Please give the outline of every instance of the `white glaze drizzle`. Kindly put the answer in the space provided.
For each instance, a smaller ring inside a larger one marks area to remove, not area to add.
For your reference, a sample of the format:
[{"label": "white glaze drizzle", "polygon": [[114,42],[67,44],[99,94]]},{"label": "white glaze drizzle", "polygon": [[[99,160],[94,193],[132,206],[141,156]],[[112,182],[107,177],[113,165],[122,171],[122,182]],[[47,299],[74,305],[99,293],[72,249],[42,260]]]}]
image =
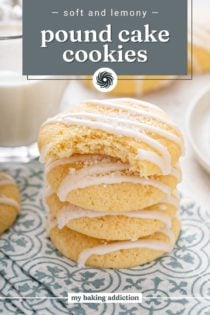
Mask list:
[{"label": "white glaze drizzle", "polygon": [[[154,163],[159,167],[164,175],[168,174],[171,169],[171,157],[167,149],[158,141],[145,133],[144,131],[157,134],[176,143],[183,149],[183,142],[181,138],[171,132],[155,126],[150,126],[146,123],[135,121],[125,118],[125,112],[120,111],[121,117],[109,113],[105,116],[102,114],[93,111],[91,112],[83,111],[85,112],[67,112],[50,119],[45,123],[60,122],[67,124],[73,124],[90,127],[96,129],[100,129],[110,133],[118,134],[124,136],[133,137],[152,147],[156,151],[160,153],[151,152],[145,153],[145,149],[143,159]],[[127,98],[123,99],[99,100],[91,100],[86,102],[91,104],[100,105],[104,107],[115,108],[147,117],[158,120],[176,129],[180,133],[173,123],[170,122],[166,119],[155,113],[151,113],[143,109],[154,109],[158,112],[162,113],[163,111],[159,108],[149,103],[144,102]],[[42,155],[46,155],[49,147],[42,150]],[[138,108],[126,105],[129,102],[140,107]],[[141,159],[142,151],[138,151],[137,157]],[[125,101],[125,105],[121,103]],[[157,158],[155,163],[155,157]]]},{"label": "white glaze drizzle", "polygon": [[[70,112],[68,117],[64,118],[59,117],[48,120],[48,123],[55,121],[60,121],[60,122],[74,125],[74,124],[83,126],[87,126],[91,128],[103,130],[107,132],[121,135],[129,137],[133,137],[143,142],[148,144],[149,146],[153,147],[153,149],[160,152],[163,159],[165,163],[165,174],[170,172],[171,168],[171,157],[167,149],[160,143],[158,141],[147,135],[134,130],[134,131],[128,128],[126,128],[122,126],[110,126],[110,124],[99,122],[89,120],[85,119],[81,119],[74,117],[75,118],[70,117]],[[44,149],[41,154],[44,153],[46,154],[48,150]],[[43,161],[44,157],[42,157]]]},{"label": "white glaze drizzle", "polygon": [[[142,248],[149,249],[166,252],[170,252],[173,248],[175,240],[174,234],[169,229],[165,228],[158,232],[165,234],[170,239],[170,243],[163,242],[154,240],[146,240],[124,241],[120,241],[116,243],[101,245],[86,249],[81,252],[78,258],[78,264],[81,266],[85,266],[86,261],[93,255],[103,255],[120,250],[129,249],[138,249]],[[47,223],[47,229],[48,235],[50,232],[57,224],[56,220],[49,217],[48,216]]]},{"label": "white glaze drizzle", "polygon": [[105,245],[101,245],[86,249],[81,252],[78,258],[78,262],[79,266],[85,266],[85,264],[89,258],[93,255],[103,255],[107,254],[121,250],[132,249],[140,249],[142,248],[166,252],[170,252],[173,248],[172,244],[171,244],[164,242],[153,240],[138,240],[136,241],[131,241],[119,242]]},{"label": "white glaze drizzle", "polygon": [[15,208],[19,211],[20,211],[20,207],[19,205],[15,200],[5,196],[1,195],[0,196],[0,204],[1,204],[14,207]]},{"label": "white glaze drizzle", "polygon": [[154,152],[151,152],[147,150],[139,149],[138,152],[138,157],[142,160],[144,160],[152,163],[158,166],[162,173],[164,175],[168,174],[169,169],[169,165],[167,168],[164,159],[163,160],[161,156]]},{"label": "white glaze drizzle", "polygon": [[62,182],[61,183],[58,190],[58,195],[61,201],[65,201],[69,193],[74,190],[79,189],[80,189],[91,186],[103,184],[104,185],[108,184],[127,183],[139,184],[142,185],[155,187],[167,195],[168,194],[170,194],[171,188],[157,180],[141,178],[136,176],[125,176],[117,174],[108,175],[102,176],[95,176],[79,177],[69,174],[71,175],[66,176]]},{"label": "white glaze drizzle", "polygon": [[79,180],[83,177],[88,176],[100,175],[109,173],[114,172],[128,170],[129,165],[127,164],[119,163],[121,162],[111,163],[112,162],[106,163],[107,162],[99,164],[98,164],[91,166],[86,167],[79,170],[72,174],[70,171],[70,176],[74,176],[75,173],[75,180]]},{"label": "white glaze drizzle", "polygon": [[180,182],[182,178],[182,174],[180,168],[181,167],[174,167],[173,169],[172,167],[171,174],[169,174],[176,178],[178,182]]},{"label": "white glaze drizzle", "polygon": [[135,121],[121,117],[111,116],[108,113],[104,118],[104,115],[99,113],[93,112],[89,113],[89,112],[82,111],[84,112],[75,113],[71,113],[71,117],[81,119],[86,119],[88,118],[92,121],[99,121],[103,123],[103,122],[111,125],[112,123],[119,127],[125,126],[128,128],[132,128],[136,130],[141,132],[146,131],[148,132],[157,134],[165,138],[174,142],[180,146],[181,147],[182,147],[182,143],[180,138],[174,134],[168,131],[155,126],[149,126],[148,124],[140,122]]},{"label": "white glaze drizzle", "polygon": [[[46,174],[50,172],[53,169],[59,166],[75,163],[79,162],[94,161],[99,161],[104,158],[103,157],[102,155],[80,155],[76,156],[72,156],[68,158],[65,158],[57,160],[49,161],[46,163],[45,172]],[[108,157],[104,157],[107,158],[108,161]]]},{"label": "white glaze drizzle", "polygon": [[170,239],[170,243],[174,245],[176,240],[175,237],[175,236],[171,229],[170,230],[167,226],[165,227],[158,232],[160,232],[164,234]]},{"label": "white glaze drizzle", "polygon": [[[114,99],[109,99],[109,101],[113,102],[117,102],[121,103],[122,102],[126,102],[143,107],[150,109],[152,109],[158,111],[162,113],[164,112],[161,108],[148,102],[136,99],[130,98],[112,98]],[[99,100],[102,101],[107,101],[105,100]]]},{"label": "white glaze drizzle", "polygon": [[48,153],[52,146],[52,144],[50,143],[46,145],[41,148],[39,160],[40,163],[44,163],[45,161],[45,159]]},{"label": "white glaze drizzle", "polygon": [[57,226],[57,222],[55,218],[52,218],[49,214],[48,216],[45,223],[46,230],[48,235],[49,235],[51,230]]},{"label": "white glaze drizzle", "polygon": [[[119,161],[113,162],[109,162],[112,160],[106,156],[94,155],[80,155],[78,156],[73,156],[69,158],[65,158],[57,160],[55,160],[51,162],[47,162],[45,170],[45,179],[47,174],[55,168],[60,166],[64,166],[70,164],[80,162],[93,162],[99,165],[97,173],[93,173],[96,174],[101,174],[105,172],[104,167],[104,161],[108,161],[107,165],[108,164],[112,163],[112,167],[109,171],[114,170],[112,171],[123,170],[129,170],[129,164],[123,163]],[[151,161],[152,163],[156,163],[163,173],[164,173],[164,162],[160,157],[160,156],[155,153],[144,150],[139,150],[139,153],[138,153],[142,160],[146,159],[147,161]],[[177,168],[172,168],[170,176],[171,175],[175,177],[176,177],[179,182],[181,179],[181,172],[178,166]],[[86,174],[89,175],[90,171],[92,175],[93,168],[91,167],[86,171],[82,171]],[[96,168],[96,166],[93,167]],[[81,174],[80,172],[79,175]]]},{"label": "white glaze drizzle", "polygon": [[[55,122],[60,122],[75,125],[87,126],[92,128],[99,129],[103,130],[107,132],[132,137],[134,137],[141,141],[143,141],[149,143],[149,145],[153,147],[161,152],[164,157],[165,154],[166,166],[170,165],[171,158],[169,153],[165,147],[158,142],[154,140],[150,137],[146,135],[142,134],[138,134],[137,132],[133,132],[129,129],[126,128],[126,130],[122,131],[122,129],[118,127],[115,127],[113,132],[113,129],[109,124],[101,123],[96,122],[87,120],[80,120],[76,118],[71,118],[69,117],[65,119],[65,116],[63,119],[61,116],[57,116],[57,117],[50,119],[49,118],[45,124]],[[40,162],[44,162],[46,156],[48,152],[53,145],[52,144],[48,144],[48,145],[42,148],[40,155]]]},{"label": "white glaze drizzle", "polygon": [[[141,104],[144,107],[145,102],[139,101],[137,101],[140,106],[140,108],[133,107],[129,105],[123,104],[122,103],[122,98],[120,104],[116,103],[121,99],[110,99],[108,100],[93,100],[87,101],[88,105],[90,102],[91,106],[92,104],[96,105],[100,104],[103,107],[114,109],[124,110],[131,114],[136,114],[140,115],[145,118],[153,119],[165,124],[168,126],[172,127],[174,129],[180,134],[180,131],[176,125],[172,122],[158,114],[153,112],[145,111],[145,110],[141,108]],[[162,113],[164,112],[158,108],[158,111]],[[157,107],[154,108],[157,109]],[[122,113],[121,111],[120,115]]]},{"label": "white glaze drizzle", "polygon": [[171,226],[171,220],[170,216],[164,214],[160,211],[156,210],[143,210],[127,212],[99,212],[87,210],[85,210],[79,207],[72,205],[68,205],[60,209],[57,216],[57,220],[58,228],[61,229],[68,223],[72,220],[83,218],[98,218],[108,216],[122,216],[139,219],[143,219],[158,220],[164,223],[164,225],[168,228],[172,227]]},{"label": "white glaze drizzle", "polygon": [[179,205],[179,202],[178,197],[172,195],[168,195],[162,200],[162,204],[163,203],[169,204],[176,207],[177,209]]}]

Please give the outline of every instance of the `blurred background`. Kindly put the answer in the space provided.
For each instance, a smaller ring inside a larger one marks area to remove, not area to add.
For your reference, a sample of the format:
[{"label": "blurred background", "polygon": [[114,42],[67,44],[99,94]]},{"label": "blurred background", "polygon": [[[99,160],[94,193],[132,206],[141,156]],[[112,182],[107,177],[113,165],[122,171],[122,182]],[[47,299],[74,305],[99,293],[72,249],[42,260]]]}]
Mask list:
[{"label": "blurred background", "polygon": [[[201,91],[209,86],[210,89],[210,73],[206,73],[198,74],[194,75],[193,80],[187,81],[176,81],[162,89],[158,89],[152,92],[140,96],[132,95],[134,96],[158,105],[169,114],[182,130],[185,138],[186,146],[185,156],[184,156],[182,161],[183,169],[183,181],[180,186],[180,191],[187,197],[185,201],[190,203],[193,199],[206,208],[209,208],[210,198],[210,178],[208,173],[200,165],[189,142],[187,135],[187,131],[186,122],[189,109],[197,96]],[[85,99],[113,97],[112,95],[100,93],[93,89],[86,86],[80,81],[69,81],[66,87],[64,95],[60,105],[60,110],[70,108],[80,101]],[[21,7],[21,0],[0,0],[0,26],[5,23],[7,24],[7,29],[9,29],[11,23],[21,23],[22,10]],[[194,0],[194,10],[195,14],[199,10],[210,13],[210,0]],[[206,136],[202,134],[202,129],[201,127],[200,136],[201,138]],[[210,123],[209,128],[204,132],[210,132]],[[210,29],[210,17],[209,19],[209,31]],[[209,43],[210,41],[210,32],[209,34]],[[9,21],[9,25],[5,22]],[[0,109],[0,117],[1,115],[1,107]]]}]

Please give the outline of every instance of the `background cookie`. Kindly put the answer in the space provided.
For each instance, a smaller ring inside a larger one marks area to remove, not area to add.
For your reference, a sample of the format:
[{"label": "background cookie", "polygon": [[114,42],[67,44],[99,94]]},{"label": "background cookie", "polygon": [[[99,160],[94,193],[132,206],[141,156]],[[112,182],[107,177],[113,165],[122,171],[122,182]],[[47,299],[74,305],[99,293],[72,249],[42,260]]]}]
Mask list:
[{"label": "background cookie", "polygon": [[[51,239],[56,248],[65,256],[75,261],[82,265],[85,263],[86,265],[104,268],[129,268],[149,262],[161,256],[166,252],[172,250],[173,242],[170,243],[170,238],[162,233],[156,233],[149,237],[139,239],[147,242],[144,248],[119,249],[109,253],[103,254],[92,254],[89,258],[85,259],[87,252],[83,252],[90,248],[103,245],[102,253],[103,249],[107,251],[107,245],[114,243],[106,243],[105,241],[92,238],[73,231],[65,227],[61,231],[57,227],[51,228],[50,235]],[[172,230],[175,240],[178,238],[180,228],[180,223],[178,219],[174,219]],[[157,250],[146,248],[148,245],[148,240],[150,245],[155,246]],[[138,246],[133,242],[129,242],[128,246]],[[122,247],[123,242],[118,242]],[[155,245],[154,245],[153,241],[155,241]]]},{"label": "background cookie", "polygon": [[[194,11],[193,22],[193,39],[192,43],[193,45],[192,49],[193,65],[193,72],[196,73],[200,73],[209,72],[210,70],[210,15],[209,10],[204,10],[198,9]],[[189,52],[191,52],[191,42],[189,45]],[[189,68],[191,68],[191,60],[189,60]],[[191,33],[190,31],[189,36],[190,42],[191,40]]]},{"label": "background cookie", "polygon": [[12,178],[8,175],[2,172],[0,172],[0,234],[1,234],[9,228],[14,222],[20,210],[20,197],[18,189],[16,184]]}]

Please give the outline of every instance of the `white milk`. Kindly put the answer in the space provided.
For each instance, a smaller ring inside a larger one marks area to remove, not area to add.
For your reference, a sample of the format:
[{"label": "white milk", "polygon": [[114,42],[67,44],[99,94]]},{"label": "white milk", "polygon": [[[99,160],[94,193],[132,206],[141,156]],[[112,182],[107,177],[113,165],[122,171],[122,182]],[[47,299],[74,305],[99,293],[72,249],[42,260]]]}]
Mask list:
[{"label": "white milk", "polygon": [[[22,38],[16,39],[0,40],[0,147],[10,147],[27,146],[33,144],[37,139],[40,126],[45,120],[59,111],[60,103],[66,87],[69,81],[59,80],[56,81],[52,80],[39,80],[27,81],[26,77],[22,77]],[[20,23],[0,23],[0,36],[4,35],[20,35],[22,32]]]},{"label": "white milk", "polygon": [[29,81],[24,77],[13,71],[5,71],[0,69],[0,146],[11,146],[9,147],[26,146],[32,144],[37,140],[38,132],[41,125],[47,118],[58,112],[60,103],[61,100],[68,81],[41,81],[37,80],[33,81]]}]

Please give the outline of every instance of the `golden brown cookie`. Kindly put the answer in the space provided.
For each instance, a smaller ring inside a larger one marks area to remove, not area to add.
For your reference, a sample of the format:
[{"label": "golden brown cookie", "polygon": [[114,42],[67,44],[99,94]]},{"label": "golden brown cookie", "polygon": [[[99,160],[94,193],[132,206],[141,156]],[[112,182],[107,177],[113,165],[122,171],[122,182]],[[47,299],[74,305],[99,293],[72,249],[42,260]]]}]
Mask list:
[{"label": "golden brown cookie", "polygon": [[158,232],[148,237],[142,238],[137,241],[131,242],[132,241],[120,242],[108,242],[90,237],[76,232],[66,227],[60,230],[56,227],[53,227],[50,231],[50,238],[57,249],[65,256],[73,260],[78,262],[81,266],[85,265],[106,268],[129,268],[144,264],[152,261],[172,250],[175,242],[178,237],[180,230],[180,221],[174,218],[173,222],[172,229],[168,231]]},{"label": "golden brown cookie", "polygon": [[20,198],[19,191],[15,182],[12,177],[7,174],[3,172],[0,172],[0,234],[1,234],[9,228],[14,222],[20,210]]},{"label": "golden brown cookie", "polygon": [[109,99],[101,101],[95,100],[85,101],[75,106],[74,111],[63,113],[49,120],[42,126],[39,136],[39,147],[42,159],[46,161],[67,158],[76,154],[92,154],[107,155],[119,159],[124,163],[128,163],[130,170],[138,172],[139,176],[166,175],[170,173],[172,169],[177,163],[182,153],[183,145],[183,140],[180,132],[167,115],[158,107],[145,102],[132,99]]},{"label": "golden brown cookie", "polygon": [[129,165],[122,163],[118,160],[106,156],[90,155],[78,155],[67,159],[62,159],[48,163],[45,170],[46,180],[51,188],[58,196],[61,201],[67,201],[72,204],[88,210],[103,211],[114,211],[116,212],[131,211],[144,208],[159,202],[173,191],[176,187],[180,180],[180,171],[179,167],[173,169],[170,175],[164,176],[153,176],[145,178],[140,178],[137,173],[129,171]]},{"label": "golden brown cookie", "polygon": [[[156,232],[164,228],[164,227],[171,228],[172,220],[178,211],[178,199],[175,201],[177,205],[170,203],[167,199],[156,205],[137,211],[117,213],[89,211],[72,205],[67,202],[62,203],[54,193],[46,198],[46,202],[48,206],[50,215],[51,217],[55,218],[59,229],[62,229],[65,225],[72,230],[86,235],[95,238],[110,240],[132,240],[147,236]],[[173,197],[170,198],[172,203],[172,201]]]}]

